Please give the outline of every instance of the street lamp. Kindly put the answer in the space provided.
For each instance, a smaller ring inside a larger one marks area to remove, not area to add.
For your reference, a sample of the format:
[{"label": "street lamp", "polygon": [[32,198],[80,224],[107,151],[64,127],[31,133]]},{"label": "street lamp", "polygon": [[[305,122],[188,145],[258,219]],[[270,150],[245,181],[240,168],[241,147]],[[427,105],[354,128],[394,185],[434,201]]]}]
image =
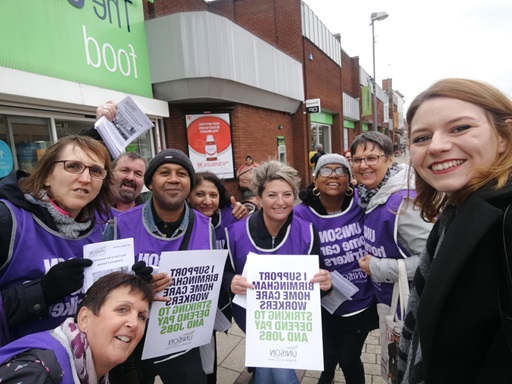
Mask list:
[{"label": "street lamp", "polygon": [[377,103],[376,86],[376,82],[375,57],[375,41],[374,26],[374,22],[386,19],[389,15],[385,12],[375,12],[371,14],[371,22],[370,24],[372,28],[373,52],[373,115],[374,119],[373,124],[373,130],[378,131],[377,112]]}]

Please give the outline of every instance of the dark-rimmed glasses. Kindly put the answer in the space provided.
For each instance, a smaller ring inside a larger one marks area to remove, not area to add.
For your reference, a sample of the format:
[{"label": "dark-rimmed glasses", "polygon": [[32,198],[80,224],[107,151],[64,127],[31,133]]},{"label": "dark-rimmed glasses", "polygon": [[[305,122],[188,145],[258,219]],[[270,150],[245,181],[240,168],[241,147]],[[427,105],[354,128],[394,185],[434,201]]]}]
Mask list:
[{"label": "dark-rimmed glasses", "polygon": [[385,156],[387,155],[384,154],[380,155],[371,155],[364,158],[354,158],[351,160],[351,164],[359,166],[362,162],[363,161],[369,166],[377,164],[380,158],[383,157],[387,157]]},{"label": "dark-rimmed glasses", "polygon": [[87,166],[82,163],[78,161],[70,160],[59,160],[52,163],[63,163],[64,169],[66,172],[74,174],[82,174],[88,167],[90,176],[93,178],[102,180],[105,179],[108,173],[105,169],[99,166],[95,165],[91,166]]},{"label": "dark-rimmed glasses", "polygon": [[348,169],[345,167],[338,167],[333,169],[328,167],[322,167],[324,168],[320,168],[318,174],[324,177],[328,177],[332,175],[334,173],[338,176],[346,176],[348,173]]}]

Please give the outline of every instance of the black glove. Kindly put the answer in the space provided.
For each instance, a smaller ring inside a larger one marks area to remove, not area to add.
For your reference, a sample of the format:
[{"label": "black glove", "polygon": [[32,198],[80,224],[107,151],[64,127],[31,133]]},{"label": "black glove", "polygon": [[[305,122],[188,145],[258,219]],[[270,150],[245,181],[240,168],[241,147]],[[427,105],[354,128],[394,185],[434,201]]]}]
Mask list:
[{"label": "black glove", "polygon": [[92,265],[94,263],[89,259],[80,259],[76,258],[61,262],[52,267],[41,280],[41,287],[48,305],[54,303],[68,295],[82,288],[84,279],[84,268]]},{"label": "black glove", "polygon": [[132,270],[138,277],[147,282],[149,282],[152,280],[152,276],[153,268],[151,267],[146,266],[146,265],[145,261],[139,261],[132,266]]}]

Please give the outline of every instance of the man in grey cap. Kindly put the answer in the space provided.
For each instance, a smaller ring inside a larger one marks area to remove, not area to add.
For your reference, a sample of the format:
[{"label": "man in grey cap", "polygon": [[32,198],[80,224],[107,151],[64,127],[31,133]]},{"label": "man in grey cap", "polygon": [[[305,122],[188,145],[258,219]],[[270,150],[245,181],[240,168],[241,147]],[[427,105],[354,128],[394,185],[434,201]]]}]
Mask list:
[{"label": "man in grey cap", "polygon": [[[152,191],[152,198],[144,204],[122,213],[117,218],[117,238],[134,238],[134,251],[136,262],[145,261],[148,266],[158,266],[161,252],[168,251],[213,249],[215,238],[209,218],[199,214],[189,207],[186,200],[195,183],[195,172],[190,160],[182,151],[175,149],[165,149],[158,153],[150,162],[144,175],[145,186]],[[141,361],[140,357],[144,343],[142,340],[134,353],[133,360],[139,375],[139,382],[144,383],[154,382],[154,378],[158,375],[164,384],[206,384],[206,376],[203,370],[199,348],[195,348],[172,355]],[[164,273],[155,273],[151,282],[154,291],[158,291],[169,285],[171,279]]]}]

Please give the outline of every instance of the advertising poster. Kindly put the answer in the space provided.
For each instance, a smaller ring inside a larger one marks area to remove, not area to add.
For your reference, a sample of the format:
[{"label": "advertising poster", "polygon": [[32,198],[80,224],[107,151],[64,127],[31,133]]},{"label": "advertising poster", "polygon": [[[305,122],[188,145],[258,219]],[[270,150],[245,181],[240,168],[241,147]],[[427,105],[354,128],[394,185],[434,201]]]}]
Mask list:
[{"label": "advertising poster", "polygon": [[224,266],[227,255],[227,250],[196,250],[188,251],[163,252],[160,257],[159,272],[165,272],[172,276],[172,284],[159,294],[170,298],[170,302],[163,302],[155,301],[151,308],[147,332],[142,356],[143,360],[171,354],[186,350],[209,343],[212,336]]},{"label": "advertising poster", "polygon": [[246,356],[246,366],[253,367],[284,368],[308,370],[323,370],[323,360],[321,314],[319,284],[308,283],[319,270],[318,255],[289,255],[265,256],[249,253],[246,264],[247,280],[253,284],[256,289],[247,291]]},{"label": "advertising poster", "polygon": [[235,178],[230,121],[230,115],[227,113],[219,114],[208,114],[186,115],[187,133],[188,139],[189,157],[196,172],[207,171],[214,173],[221,179]]}]

